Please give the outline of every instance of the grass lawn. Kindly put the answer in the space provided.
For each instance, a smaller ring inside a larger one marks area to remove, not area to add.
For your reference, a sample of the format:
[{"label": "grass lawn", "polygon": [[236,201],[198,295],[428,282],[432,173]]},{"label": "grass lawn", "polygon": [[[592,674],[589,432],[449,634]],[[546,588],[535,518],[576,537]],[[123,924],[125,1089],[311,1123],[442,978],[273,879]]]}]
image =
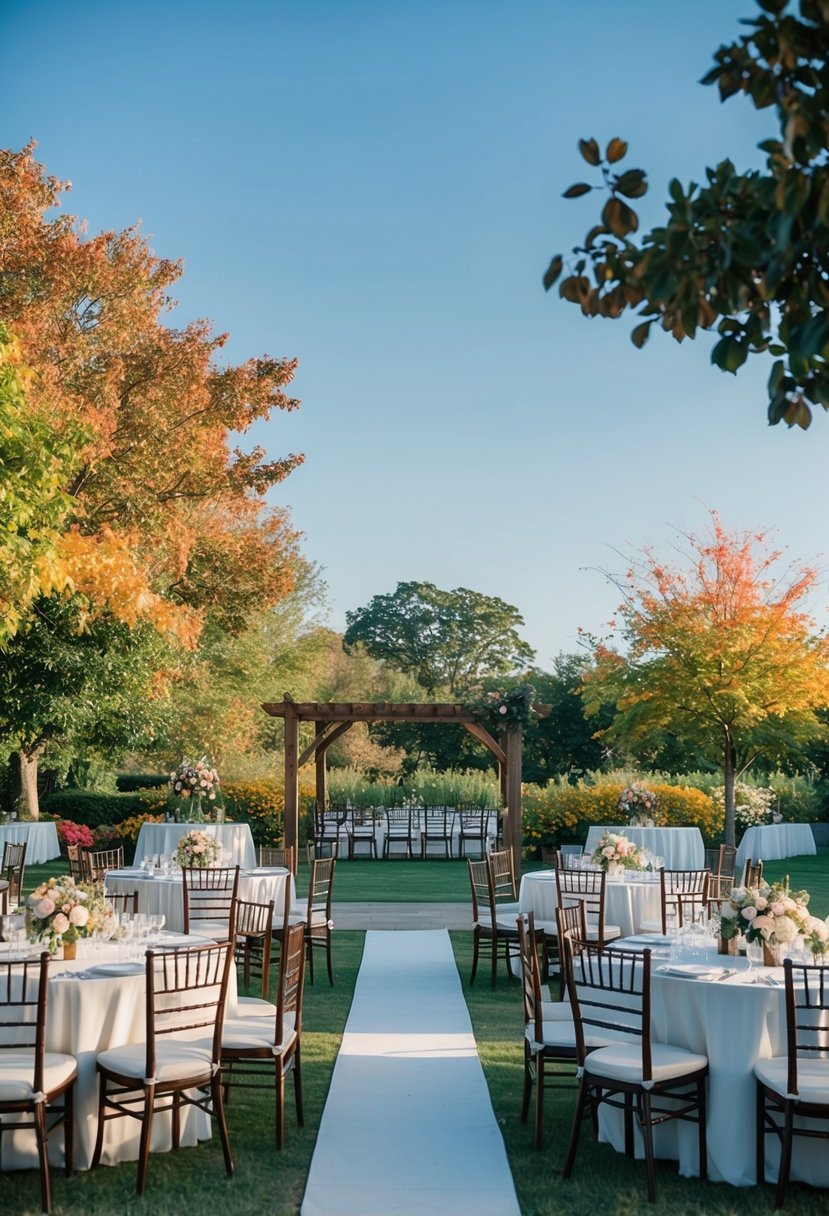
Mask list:
[{"label": "grass lawn", "polygon": [[[273,1106],[269,1094],[234,1094],[227,1112],[236,1165],[235,1179],[226,1179],[218,1141],[174,1154],[156,1154],[151,1158],[147,1194],[140,1200],[134,1196],[135,1163],[102,1168],[67,1179],[55,1170],[55,1216],[176,1216],[183,1211],[223,1211],[234,1216],[297,1216],[319,1123],[362,955],[363,933],[336,932],[334,942],[335,987],[320,978],[305,994],[303,1057],[306,1127],[296,1129],[289,1081],[286,1149],[279,1155],[273,1146]],[[532,1126],[519,1121],[522,1080],[522,1020],[520,986],[500,972],[495,992],[481,978],[470,990],[471,934],[456,931],[451,936],[484,1070],[516,1183],[523,1216],[579,1216],[599,1210],[605,1216],[635,1216],[644,1206],[644,1167],[595,1142],[589,1130],[584,1132],[574,1178],[566,1182],[560,1178],[574,1095],[572,1089],[547,1092],[545,1148],[539,1153],[532,1146]],[[338,866],[336,892],[341,900],[468,901],[465,863],[393,861],[385,864],[355,861]],[[772,1187],[742,1189],[678,1177],[674,1164],[657,1162],[657,1199],[654,1216],[772,1216]],[[829,914],[829,850],[817,856],[767,864],[769,879],[790,875],[793,886],[810,889],[815,914]],[[33,1216],[40,1210],[38,1183],[33,1171],[0,1176],[0,1204],[5,1213]],[[792,1216],[824,1216],[826,1194],[793,1184],[784,1210]],[[27,887],[64,868],[59,861],[27,870]]]}]

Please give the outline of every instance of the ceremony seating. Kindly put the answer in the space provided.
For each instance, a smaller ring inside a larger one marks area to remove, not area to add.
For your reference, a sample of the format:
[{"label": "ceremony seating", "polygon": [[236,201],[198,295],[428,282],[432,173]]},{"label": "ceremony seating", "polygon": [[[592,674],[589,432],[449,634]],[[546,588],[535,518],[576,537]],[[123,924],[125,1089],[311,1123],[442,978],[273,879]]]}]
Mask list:
[{"label": "ceremony seating", "polygon": [[413,809],[409,806],[393,806],[385,808],[386,830],[383,845],[383,859],[389,859],[392,855],[392,846],[396,845],[405,844],[404,858],[412,859],[414,851],[413,835],[414,831],[413,818]]},{"label": "ceremony seating", "polygon": [[353,859],[357,854],[358,847],[367,846],[368,850],[368,856],[376,860],[378,856],[377,847],[377,831],[374,810],[370,808],[352,808],[349,813],[347,822],[348,842],[348,858]]},{"label": "ceremony seating", "polygon": [[503,944],[508,977],[512,975],[511,964],[512,958],[518,956],[518,932],[516,926],[517,905],[498,907],[491,864],[487,859],[476,861],[467,858],[472,900],[473,940],[473,959],[469,985],[474,983],[477,971],[481,941],[490,942],[491,976],[491,986],[496,986],[499,945]]},{"label": "ceremony seating", "polygon": [[481,858],[485,857],[487,848],[490,811],[476,806],[460,804],[456,809],[459,821],[458,848],[459,859],[466,856],[467,845],[472,844],[476,846],[477,855]]},{"label": "ceremony seating", "polygon": [[421,857],[425,860],[429,855],[429,844],[438,844],[442,846],[446,859],[453,859],[453,836],[455,817],[455,810],[444,806],[426,806],[424,810],[421,831]]}]

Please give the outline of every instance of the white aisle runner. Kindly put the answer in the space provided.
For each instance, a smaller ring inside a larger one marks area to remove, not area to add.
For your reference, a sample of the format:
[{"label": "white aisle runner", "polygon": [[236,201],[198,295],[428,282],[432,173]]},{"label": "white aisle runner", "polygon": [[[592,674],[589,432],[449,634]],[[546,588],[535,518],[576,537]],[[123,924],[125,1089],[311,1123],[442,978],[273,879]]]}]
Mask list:
[{"label": "white aisle runner", "polygon": [[520,1216],[518,1204],[501,1134],[496,1122],[478,1055],[447,930],[398,932],[369,931],[351,1009],[324,1110],[300,1216]]}]

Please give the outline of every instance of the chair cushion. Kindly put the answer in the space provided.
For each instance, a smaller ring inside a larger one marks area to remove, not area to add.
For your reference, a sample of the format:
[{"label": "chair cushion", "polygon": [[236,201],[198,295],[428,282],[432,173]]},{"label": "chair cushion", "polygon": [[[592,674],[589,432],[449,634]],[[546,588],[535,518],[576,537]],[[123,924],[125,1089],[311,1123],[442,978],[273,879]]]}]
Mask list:
[{"label": "chair cushion", "polygon": [[[27,1101],[33,1097],[34,1061],[34,1049],[14,1048],[0,1051],[0,1103],[7,1102]],[[77,1062],[74,1057],[58,1053],[46,1053],[44,1059],[44,1092],[48,1095],[55,1092],[70,1080],[77,1071]]]},{"label": "chair cushion", "polygon": [[[633,1083],[642,1083],[641,1046],[639,1042],[633,1043],[620,1042],[600,1049],[592,1053],[585,1064],[585,1072],[591,1075]],[[665,1082],[701,1070],[707,1066],[707,1057],[670,1044],[652,1043],[652,1078],[655,1083]]]},{"label": "chair cushion", "polygon": [[[222,1043],[222,1051],[235,1051],[272,1049],[274,1044],[275,1023],[273,1018],[232,1017],[226,1018],[223,1026]],[[296,1038],[293,1015],[286,1015],[284,1022],[284,1037],[275,1054],[283,1054],[293,1043]]]},{"label": "chair cushion", "polygon": [[572,1020],[572,1008],[568,999],[561,1001],[542,1001],[541,1006],[542,1015],[544,1022],[551,1022]]},{"label": "chair cushion", "polygon": [[235,1017],[260,1017],[274,1019],[277,1011],[276,1005],[261,998],[255,997],[242,996],[237,998],[236,1007],[233,1012]]},{"label": "chair cushion", "polygon": [[[156,1065],[155,1078],[157,1082],[166,1083],[198,1075],[212,1075],[212,1045],[205,1040],[159,1039],[156,1043]],[[109,1072],[141,1081],[145,1078],[146,1046],[143,1042],[109,1049],[99,1054],[97,1060],[99,1067]]]},{"label": "chair cushion", "polygon": [[[622,937],[622,931],[620,927],[612,924],[604,923],[604,941]],[[598,922],[591,923],[588,919],[587,926],[587,937],[589,941],[596,941],[598,938]]]},{"label": "chair cushion", "polygon": [[[505,919],[501,917],[499,908],[499,914],[495,923],[496,927],[499,932],[505,932],[513,934],[517,937],[518,932],[517,927],[516,920],[509,917]],[[492,920],[489,912],[483,911],[479,911],[478,920],[476,923],[480,928],[488,932],[492,932]]]},{"label": "chair cushion", "polygon": [[190,921],[189,933],[198,937],[204,937],[210,943],[226,942],[229,937],[229,920],[204,920],[196,918]]},{"label": "chair cushion", "polygon": [[[829,1060],[813,1059],[798,1059],[797,1065],[798,1095],[803,1102],[822,1104],[829,1107]],[[784,1098],[788,1091],[788,1071],[787,1056],[757,1061],[754,1071],[757,1079]]]},{"label": "chair cushion", "polygon": [[662,934],[663,928],[661,918],[643,920],[639,925],[637,931],[643,933],[655,933]]}]

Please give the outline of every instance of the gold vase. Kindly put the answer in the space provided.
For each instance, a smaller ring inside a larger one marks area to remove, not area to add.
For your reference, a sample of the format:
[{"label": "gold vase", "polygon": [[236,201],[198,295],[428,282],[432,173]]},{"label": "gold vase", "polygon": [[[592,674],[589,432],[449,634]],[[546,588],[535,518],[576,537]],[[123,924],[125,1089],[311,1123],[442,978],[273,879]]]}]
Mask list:
[{"label": "gold vase", "polygon": [[720,935],[718,942],[718,954],[723,955],[737,955],[737,936],[726,939]]},{"label": "gold vase", "polygon": [[774,967],[778,966],[779,964],[774,948],[765,941],[763,943],[763,961],[765,966]]},{"label": "gold vase", "polygon": [[63,958],[65,961],[70,960],[76,960],[77,944],[75,941],[70,942],[65,940],[63,943]]}]

